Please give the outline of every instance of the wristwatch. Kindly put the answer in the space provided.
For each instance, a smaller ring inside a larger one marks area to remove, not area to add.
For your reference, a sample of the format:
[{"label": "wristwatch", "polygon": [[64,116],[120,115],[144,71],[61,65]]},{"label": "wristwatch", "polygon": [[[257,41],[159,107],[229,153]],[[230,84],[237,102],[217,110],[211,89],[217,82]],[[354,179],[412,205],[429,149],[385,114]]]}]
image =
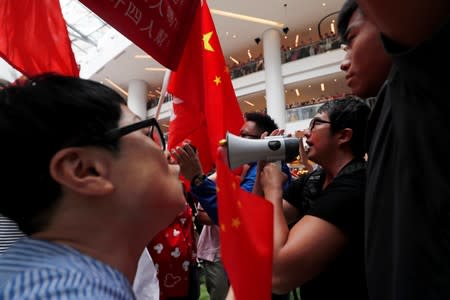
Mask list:
[{"label": "wristwatch", "polygon": [[196,186],[196,187],[201,185],[205,180],[206,179],[206,175],[203,174],[199,174],[199,175],[194,176],[192,180],[191,181],[191,186]]}]

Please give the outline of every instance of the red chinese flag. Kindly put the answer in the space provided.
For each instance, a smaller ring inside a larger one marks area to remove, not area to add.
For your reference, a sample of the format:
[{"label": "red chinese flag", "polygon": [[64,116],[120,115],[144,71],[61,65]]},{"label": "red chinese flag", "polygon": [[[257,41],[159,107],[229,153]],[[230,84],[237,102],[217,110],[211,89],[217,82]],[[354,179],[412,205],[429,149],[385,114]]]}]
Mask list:
[{"label": "red chinese flag", "polygon": [[68,34],[65,21],[62,15],[59,0],[0,0],[0,56],[13,66],[17,70],[27,76],[32,76],[47,72],[53,72],[58,74],[79,77],[79,70],[71,48],[71,44]]},{"label": "red chinese flag", "polygon": [[150,55],[160,63],[170,69],[175,70],[179,64],[181,55],[185,44],[187,35],[190,31],[192,21],[200,1],[198,0],[79,0],[100,17],[120,32],[135,44]]},{"label": "red chinese flag", "polygon": [[219,141],[224,138],[227,130],[237,135],[243,123],[243,117],[235,95],[231,80],[211,15],[207,4],[204,0],[197,10],[191,30],[177,72],[172,72],[168,85],[168,92],[173,95],[173,114],[169,128],[169,134],[168,149],[174,148],[187,138],[197,147],[204,172],[210,171],[214,160]]},{"label": "red chinese flag", "polygon": [[271,203],[261,197],[247,192],[239,187],[239,179],[229,169],[222,160],[217,159],[217,175],[220,235],[222,259],[237,300],[255,299],[262,300],[271,300],[273,248],[273,207]]}]

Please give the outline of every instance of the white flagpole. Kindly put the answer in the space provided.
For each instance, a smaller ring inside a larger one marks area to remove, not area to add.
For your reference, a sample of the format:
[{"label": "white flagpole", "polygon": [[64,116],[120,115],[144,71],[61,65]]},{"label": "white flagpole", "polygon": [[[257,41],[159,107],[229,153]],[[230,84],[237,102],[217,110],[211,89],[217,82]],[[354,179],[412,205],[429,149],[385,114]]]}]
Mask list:
[{"label": "white flagpole", "polygon": [[160,95],[156,111],[155,118],[157,121],[159,118],[160,110],[167,92],[167,88],[171,72],[168,68],[165,72],[163,81]]}]

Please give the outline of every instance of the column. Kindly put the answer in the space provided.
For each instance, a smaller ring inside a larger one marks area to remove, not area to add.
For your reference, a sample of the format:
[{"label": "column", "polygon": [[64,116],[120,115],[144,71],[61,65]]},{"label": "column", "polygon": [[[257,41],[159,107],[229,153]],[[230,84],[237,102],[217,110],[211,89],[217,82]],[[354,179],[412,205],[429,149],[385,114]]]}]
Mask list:
[{"label": "column", "polygon": [[277,29],[272,28],[265,31],[262,36],[263,42],[264,66],[265,70],[266,92],[266,102],[268,115],[272,117],[280,128],[284,129],[286,122],[285,96],[281,70],[281,32]]},{"label": "column", "polygon": [[128,106],[131,111],[137,115],[142,119],[147,119],[147,101],[148,85],[144,80],[134,79],[129,82],[128,89]]}]

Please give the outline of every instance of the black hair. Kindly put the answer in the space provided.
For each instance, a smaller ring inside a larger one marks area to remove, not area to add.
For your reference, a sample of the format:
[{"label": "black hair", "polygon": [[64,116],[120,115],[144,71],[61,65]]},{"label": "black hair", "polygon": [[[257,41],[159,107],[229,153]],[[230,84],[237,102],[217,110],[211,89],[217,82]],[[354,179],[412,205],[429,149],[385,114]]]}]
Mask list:
[{"label": "black hair", "polygon": [[0,147],[0,160],[4,174],[2,182],[2,201],[0,201],[0,213],[15,221],[24,233],[31,234],[42,230],[48,223],[61,195],[61,186],[50,176],[49,165],[52,158],[60,149],[72,146],[85,146],[90,145],[103,147],[116,152],[118,148],[118,141],[105,141],[104,136],[105,132],[118,126],[121,115],[121,104],[125,104],[125,100],[113,90],[95,81],[52,74],[44,74],[27,80],[19,85],[7,87],[0,91],[0,135],[2,139],[2,147]]},{"label": "black hair", "polygon": [[346,35],[346,34],[350,20],[355,11],[359,8],[358,4],[357,4],[356,0],[346,0],[339,13],[338,17],[337,30],[341,40],[344,44],[349,42],[348,41]]},{"label": "black hair", "polygon": [[343,98],[332,100],[327,102],[320,107],[317,112],[320,113],[327,113],[331,123],[331,131],[334,133],[342,129],[347,128],[352,129],[352,137],[349,143],[350,147],[355,158],[362,158],[365,153],[365,138],[368,118],[370,111],[369,107],[362,99],[352,96],[348,96]]},{"label": "black hair", "polygon": [[10,84],[10,82],[4,79],[0,78],[0,90],[6,87]]},{"label": "black hair", "polygon": [[244,115],[245,120],[248,121],[253,121],[261,132],[259,133],[261,134],[264,132],[268,132],[269,134],[276,129],[278,129],[278,126],[272,118],[268,115],[264,113],[258,112],[246,112]]}]

